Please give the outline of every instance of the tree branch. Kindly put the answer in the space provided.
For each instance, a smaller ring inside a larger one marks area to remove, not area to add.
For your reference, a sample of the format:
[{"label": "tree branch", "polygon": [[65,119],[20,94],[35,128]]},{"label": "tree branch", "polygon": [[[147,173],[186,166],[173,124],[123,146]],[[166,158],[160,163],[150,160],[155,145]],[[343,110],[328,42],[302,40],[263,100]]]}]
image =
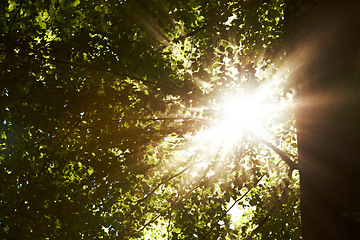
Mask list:
[{"label": "tree branch", "polygon": [[15,22],[17,17],[19,14],[21,8],[23,4],[24,0],[21,0],[21,1],[18,7],[14,17],[9,27],[8,33],[10,33]]},{"label": "tree branch", "polygon": [[[180,197],[180,195],[175,201],[171,202],[170,206],[164,211],[167,212],[171,209],[172,209],[173,204],[177,203],[181,201],[194,191],[197,188],[201,186],[202,186],[215,176],[212,176],[210,177],[204,181],[201,182],[191,189],[184,195]],[[160,214],[145,224],[140,230],[136,231],[136,233],[130,236],[132,237],[136,235],[136,234],[141,232],[144,228],[153,222],[162,215]],[[171,216],[170,214],[169,220],[169,224],[167,228],[168,230],[168,239],[169,237],[169,230],[171,218]],[[170,213],[171,215],[171,210]]]},{"label": "tree branch", "polygon": [[29,196],[37,182],[39,178],[45,169],[49,162],[51,158],[51,155],[53,155],[63,143],[63,142],[74,130],[82,121],[82,119],[79,120],[81,121],[76,122],[72,128],[65,134],[64,138],[60,139],[60,141],[56,146],[48,155],[49,155],[48,159],[45,160],[42,167],[36,175],[27,192],[25,195],[25,196],[20,203],[18,207],[18,208],[20,212],[21,207],[24,205],[26,200]]},{"label": "tree branch", "polygon": [[173,179],[180,175],[189,169],[194,165],[192,164],[187,167],[183,169],[183,170],[172,176],[171,176],[165,180],[161,182],[149,193],[143,198],[137,201],[136,204],[136,205],[144,201],[150,196],[162,185],[167,183]]},{"label": "tree branch", "polygon": [[[217,222],[226,216],[231,209],[247,195],[252,189],[258,185],[258,184],[266,174],[263,174],[247,191],[232,204],[218,219],[216,222]],[[214,222],[213,222],[211,227],[200,240],[206,239],[206,236],[209,234],[214,230],[215,226]]]},{"label": "tree branch", "polygon": [[253,134],[251,134],[258,142],[263,144],[269,147],[270,148],[279,155],[282,160],[290,167],[290,173],[288,174],[291,174],[293,170],[298,169],[299,169],[298,164],[292,160],[287,156],[285,152],[284,152],[280,149],[271,143],[262,138],[259,137]]},{"label": "tree branch", "polygon": [[[244,194],[237,199],[236,200],[220,217],[217,222],[226,216],[230,210],[244,198],[254,187],[256,187],[266,174],[267,173],[265,173],[260,176],[260,177]],[[206,236],[212,232],[216,225],[212,224],[211,228],[200,240],[206,239],[205,238]],[[280,161],[276,164],[276,166],[279,165]]]},{"label": "tree branch", "polygon": [[206,119],[202,118],[186,117],[181,117],[177,118],[179,117],[168,118],[164,117],[165,118],[155,118],[143,119],[141,120],[157,121],[175,121],[179,120],[182,121],[189,120],[202,121],[206,121]]},{"label": "tree branch", "polygon": [[144,224],[142,228],[138,230],[133,234],[130,236],[130,239],[136,235],[137,234],[144,230],[146,227],[158,219],[161,215],[160,213],[159,215],[158,215],[149,221],[145,224]]},{"label": "tree branch", "polygon": [[[276,203],[275,204],[270,210],[266,216],[258,225],[250,234],[246,239],[247,240],[252,240],[254,235],[259,232],[259,231],[269,219],[272,213],[273,214],[276,209],[282,202],[289,190],[288,185],[289,187],[289,181],[286,177],[286,179],[284,179],[285,184],[285,188],[282,193],[280,197],[278,198]],[[299,198],[298,196],[297,200]],[[295,200],[294,203],[296,202]]]}]

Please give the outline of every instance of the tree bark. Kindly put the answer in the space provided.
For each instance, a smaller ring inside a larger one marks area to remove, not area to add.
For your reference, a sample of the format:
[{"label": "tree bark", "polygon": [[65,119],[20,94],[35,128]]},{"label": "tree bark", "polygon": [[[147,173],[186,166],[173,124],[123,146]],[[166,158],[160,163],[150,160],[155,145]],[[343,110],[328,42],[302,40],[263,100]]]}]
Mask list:
[{"label": "tree bark", "polygon": [[298,0],[287,0],[285,32],[291,77],[296,92],[295,103],[295,113],[298,139],[301,197],[302,231],[304,240],[337,239],[354,239],[359,236],[360,222],[360,57],[360,1]]}]

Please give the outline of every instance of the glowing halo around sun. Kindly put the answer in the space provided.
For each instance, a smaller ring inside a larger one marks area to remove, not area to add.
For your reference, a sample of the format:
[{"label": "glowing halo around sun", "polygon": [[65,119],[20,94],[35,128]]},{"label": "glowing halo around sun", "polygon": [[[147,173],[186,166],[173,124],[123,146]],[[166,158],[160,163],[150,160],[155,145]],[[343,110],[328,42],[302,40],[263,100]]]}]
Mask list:
[{"label": "glowing halo around sun", "polygon": [[193,137],[193,145],[200,145],[209,149],[209,153],[221,148],[223,151],[228,152],[245,137],[257,136],[266,139],[270,134],[268,129],[277,124],[284,111],[288,111],[291,107],[292,99],[284,100],[279,97],[282,91],[277,86],[283,79],[274,79],[263,84],[259,88],[246,91],[246,88],[240,88],[236,89],[236,86],[227,92],[225,92],[215,100],[208,107],[216,113],[214,118],[209,120],[208,127],[204,128]]},{"label": "glowing halo around sun", "polygon": [[226,133],[228,135],[241,135],[245,133],[250,133],[262,136],[265,125],[273,119],[278,109],[280,112],[280,106],[271,102],[260,92],[253,94],[246,94],[236,93],[229,96],[223,101],[218,104],[218,117],[216,121],[216,128],[219,128],[218,132]]}]

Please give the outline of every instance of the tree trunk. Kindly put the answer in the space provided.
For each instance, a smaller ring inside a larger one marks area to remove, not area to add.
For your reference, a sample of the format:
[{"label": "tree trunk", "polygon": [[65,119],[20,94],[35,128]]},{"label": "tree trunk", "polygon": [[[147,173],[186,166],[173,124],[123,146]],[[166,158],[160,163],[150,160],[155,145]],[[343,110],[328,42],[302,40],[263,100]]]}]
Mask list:
[{"label": "tree trunk", "polygon": [[288,0],[287,5],[285,30],[291,75],[291,80],[294,81],[296,91],[295,114],[297,127],[301,184],[301,206],[303,239],[325,240],[330,239],[355,239],[359,236],[360,222],[360,57],[360,1],[348,1],[308,0],[304,1]]}]

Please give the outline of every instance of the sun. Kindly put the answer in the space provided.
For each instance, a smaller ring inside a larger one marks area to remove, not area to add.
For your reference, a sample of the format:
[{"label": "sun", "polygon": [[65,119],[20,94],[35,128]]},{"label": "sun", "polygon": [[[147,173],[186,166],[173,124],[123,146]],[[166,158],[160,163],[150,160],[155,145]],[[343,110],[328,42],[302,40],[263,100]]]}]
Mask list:
[{"label": "sun", "polygon": [[256,132],[261,124],[262,117],[266,108],[259,99],[253,97],[241,95],[235,95],[220,104],[221,108],[220,110],[219,123],[222,129],[227,129],[227,131],[233,131],[239,133],[247,131],[248,132]]},{"label": "sun", "polygon": [[211,128],[207,130],[214,138],[223,141],[227,139],[231,141],[241,138],[245,135],[254,135],[264,137],[268,131],[268,126],[275,124],[282,111],[284,111],[284,107],[286,107],[282,101],[276,100],[277,90],[273,84],[266,84],[254,91],[237,91],[229,91],[229,93],[223,95],[212,107],[217,112],[216,117],[213,121]]},{"label": "sun", "polygon": [[200,148],[206,148],[206,154],[215,156],[219,149],[226,155],[231,152],[234,147],[243,139],[251,135],[265,137],[267,134],[267,126],[272,124],[278,111],[280,111],[280,105],[269,100],[263,88],[262,90],[251,94],[247,94],[241,91],[232,91],[227,94],[224,94],[222,98],[217,101],[214,101],[212,106],[208,106],[216,113],[214,118],[209,120],[206,128],[204,128],[195,135],[192,142],[193,146]]},{"label": "sun", "polygon": [[[244,71],[240,79],[236,68],[230,66],[230,74],[228,74],[228,78],[220,83],[214,81],[212,86],[204,92],[209,95],[205,97],[201,107],[194,108],[193,112],[197,114],[202,123],[201,127],[194,132],[186,136],[186,143],[185,147],[190,155],[196,154],[198,161],[199,170],[194,171],[196,175],[211,164],[231,164],[237,158],[239,153],[251,149],[264,141],[269,142],[277,141],[277,137],[280,132],[284,132],[292,123],[292,113],[293,105],[292,96],[285,96],[288,90],[284,90],[286,76],[282,71],[269,68],[266,69],[260,64],[255,66],[256,70],[256,76],[252,78]],[[241,165],[246,168],[246,163]]]},{"label": "sun", "polygon": [[280,119],[283,112],[288,110],[292,102],[292,98],[284,99],[284,84],[286,76],[280,71],[274,71],[274,66],[262,62],[252,63],[243,66],[241,71],[232,63],[231,59],[225,57],[224,60],[226,66],[225,70],[227,77],[226,81],[221,80],[220,83],[215,83],[211,91],[217,92],[214,96],[207,104],[206,108],[211,110],[215,114],[209,119],[210,127],[204,128],[200,134],[207,137],[200,142],[212,141],[212,145],[221,145],[235,143],[246,135],[254,135],[264,138],[269,134],[269,127],[274,126],[285,119]]}]

